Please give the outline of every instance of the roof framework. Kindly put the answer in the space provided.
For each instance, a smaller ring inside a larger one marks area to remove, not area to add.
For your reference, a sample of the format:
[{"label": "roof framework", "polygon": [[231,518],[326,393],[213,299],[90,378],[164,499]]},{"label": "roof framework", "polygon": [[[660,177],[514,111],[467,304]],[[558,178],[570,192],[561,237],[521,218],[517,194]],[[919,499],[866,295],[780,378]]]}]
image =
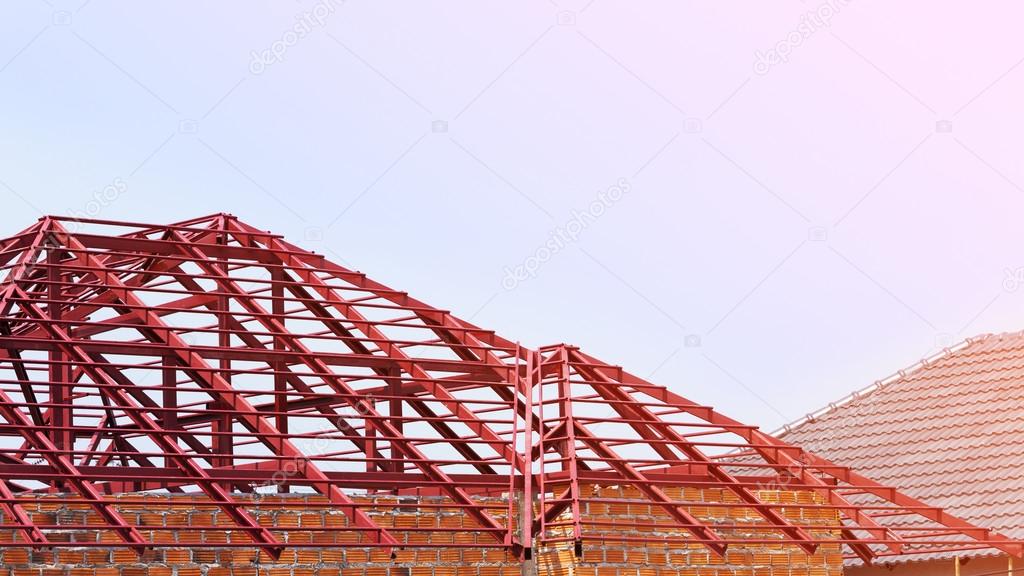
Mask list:
[{"label": "roof framework", "polygon": [[[666,529],[681,541],[703,544],[715,554],[758,539],[811,551],[837,540],[862,559],[903,552],[905,546],[950,549],[994,547],[1019,556],[1022,546],[689,400],[565,344],[530,350],[222,213],[170,225],[157,225],[48,217],[0,244],[0,507],[6,528],[34,547],[91,544],[54,535],[87,527],[39,523],[23,510],[26,499],[44,494],[60,502],[90,506],[104,522],[88,530],[136,551],[157,545],[117,509],[112,495],[157,492],[200,493],[230,518],[230,525],[205,528],[246,533],[253,544],[275,557],[286,546],[279,535],[259,525],[246,507],[254,494],[315,492],[348,517],[344,530],[362,534],[359,546],[409,546],[395,530],[376,522],[356,495],[366,493],[443,497],[491,537],[486,544],[528,555],[537,545],[649,539],[664,543]],[[588,505],[605,503],[594,486],[632,486],[638,503],[659,508],[670,520],[655,527],[637,522],[632,536],[610,530],[581,512]],[[729,496],[713,506],[756,511],[763,520],[755,525],[702,522],[691,509],[708,503],[687,500],[676,488],[717,488]],[[836,526],[810,528],[784,511],[796,508],[835,511],[841,520]],[[761,496],[775,490],[806,491],[816,496],[812,503],[782,503]],[[504,493],[535,504],[512,523],[513,509],[489,498]]]}]

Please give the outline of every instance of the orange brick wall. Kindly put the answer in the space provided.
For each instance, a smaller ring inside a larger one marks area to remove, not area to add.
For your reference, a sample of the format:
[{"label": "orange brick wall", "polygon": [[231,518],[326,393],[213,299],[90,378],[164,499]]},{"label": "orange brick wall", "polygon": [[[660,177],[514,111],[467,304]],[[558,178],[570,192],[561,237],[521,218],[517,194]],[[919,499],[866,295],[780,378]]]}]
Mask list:
[{"label": "orange brick wall", "polygon": [[[399,499],[393,496],[364,496],[357,499],[375,522],[390,529],[401,540],[414,544],[428,542],[442,547],[395,549],[393,558],[382,548],[358,547],[360,535],[349,532],[329,532],[322,528],[348,525],[343,511],[329,507],[321,497],[297,495],[262,497],[246,505],[255,518],[286,542],[316,545],[312,547],[291,546],[277,560],[250,547],[232,548],[189,547],[197,543],[216,544],[234,540],[246,542],[245,536],[228,531],[202,532],[187,527],[230,526],[230,520],[201,496],[145,495],[146,504],[120,503],[117,508],[151,540],[172,546],[148,550],[141,558],[129,549],[110,547],[34,550],[17,545],[14,531],[0,531],[0,575],[53,576],[517,576],[536,573],[540,576],[840,576],[843,564],[838,545],[825,545],[814,556],[782,544],[731,547],[724,559],[709,553],[701,544],[682,542],[690,535],[671,528],[656,531],[629,527],[631,521],[667,523],[668,517],[658,507],[629,501],[639,496],[631,489],[615,487],[590,487],[590,493],[602,498],[621,499],[621,504],[584,503],[583,518],[615,521],[616,528],[588,529],[582,558],[575,558],[570,544],[551,545],[537,549],[535,565],[524,565],[501,549],[486,547],[492,540],[488,534],[473,532],[476,523],[453,508],[444,508],[444,498]],[[42,495],[23,504],[39,523],[72,525],[95,522],[94,513],[85,505],[64,505]],[[764,522],[753,510],[721,508],[694,506],[689,512],[705,522]],[[828,512],[812,518],[807,510],[783,509],[784,514],[807,525],[836,522]],[[688,491],[685,496],[705,503],[731,501],[733,494],[719,490]],[[761,497],[786,502],[813,502],[810,493],[763,492]],[[616,536],[636,536],[642,533],[666,544],[624,544],[611,541]],[[76,542],[96,538],[96,532],[82,531],[74,535]],[[497,508],[490,514],[504,523],[505,511]],[[454,541],[472,545],[460,548],[443,546]],[[403,531],[411,526],[429,529],[421,532]],[[442,532],[440,528],[461,528],[461,532]],[[681,497],[679,490],[667,489],[670,496]],[[494,498],[491,502],[500,507],[507,500]],[[99,542],[114,542],[111,534]],[[745,534],[757,536],[756,531],[746,529]],[[297,504],[312,504],[314,508],[302,508]],[[599,539],[601,529],[609,541]]]},{"label": "orange brick wall", "polygon": [[[609,527],[582,527],[589,543],[605,536],[606,542],[585,544],[581,559],[573,559],[573,551],[563,546],[557,552],[538,555],[539,572],[569,576],[841,576],[843,572],[843,557],[840,544],[822,544],[814,555],[808,555],[798,547],[781,544],[762,544],[732,545],[723,559],[698,543],[684,543],[690,536],[689,532],[671,526],[661,529],[631,527],[632,523],[672,525],[672,520],[661,507],[645,503],[637,490],[631,487],[583,487],[582,519],[615,524]],[[754,509],[733,507],[689,506],[686,511],[706,524],[764,524],[765,520]],[[778,509],[787,518],[806,527],[814,536],[826,539],[838,537],[834,532],[812,527],[838,524],[835,510],[795,508]],[[718,489],[663,488],[671,499],[709,503],[739,503],[738,497],[730,491]],[[757,493],[763,502],[789,504],[820,504],[812,492],[765,490]],[[766,539],[773,536],[753,529],[718,529],[718,533],[725,537]],[[615,538],[646,538],[650,541],[664,540],[665,544],[614,542]],[[621,502],[585,502],[591,497]]]}]

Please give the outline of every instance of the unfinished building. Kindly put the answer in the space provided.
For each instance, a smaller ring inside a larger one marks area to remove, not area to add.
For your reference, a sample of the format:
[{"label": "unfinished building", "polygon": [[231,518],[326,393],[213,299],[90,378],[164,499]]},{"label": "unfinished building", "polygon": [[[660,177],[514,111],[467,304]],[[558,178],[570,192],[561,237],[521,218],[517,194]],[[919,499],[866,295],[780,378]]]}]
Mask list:
[{"label": "unfinished building", "polygon": [[169,225],[45,217],[0,245],[0,565],[12,574],[96,576],[362,575],[493,576],[527,573],[592,576],[829,576],[841,573],[846,555],[864,560],[910,552],[984,547],[1019,556],[1022,545],[747,425],[566,344],[528,349],[223,213]]}]

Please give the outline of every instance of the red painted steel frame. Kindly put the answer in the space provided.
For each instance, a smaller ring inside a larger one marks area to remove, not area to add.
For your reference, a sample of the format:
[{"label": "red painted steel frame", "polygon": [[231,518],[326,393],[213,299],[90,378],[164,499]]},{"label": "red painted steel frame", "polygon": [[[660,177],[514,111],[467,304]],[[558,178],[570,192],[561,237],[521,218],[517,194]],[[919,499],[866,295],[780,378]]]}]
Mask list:
[{"label": "red painted steel frame", "polygon": [[[417,532],[476,532],[483,538],[470,545],[504,548],[526,555],[539,545],[624,542],[701,543],[720,555],[730,546],[764,542],[790,545],[809,553],[836,541],[863,559],[912,551],[993,547],[1019,556],[1022,546],[720,414],[565,345],[529,350],[222,213],[169,226],[49,217],[0,243],[0,526],[24,546],[125,546],[138,550],[170,543],[145,536],[171,527],[143,526],[122,509],[145,502],[145,493],[194,493],[231,522],[190,529],[203,534],[196,546],[257,546],[276,557],[291,527],[267,529],[254,517],[262,494],[318,494],[281,505],[342,511],[345,526],[300,528],[306,532],[358,534],[332,545],[384,547],[469,545],[414,537]],[[381,521],[381,494],[423,511],[456,509],[467,518],[462,528],[394,527]],[[665,518],[600,521],[586,510],[623,501],[600,496],[600,487],[631,488],[630,504],[649,505]],[[91,508],[101,524],[43,523],[24,510],[37,500]],[[701,519],[695,509],[751,512],[758,521],[741,523]],[[834,512],[838,523],[809,523],[793,510]],[[783,491],[813,496],[798,503],[763,496]],[[213,532],[246,534],[243,540],[211,536]],[[287,541],[289,547],[323,546],[315,543]],[[696,498],[699,491],[719,494],[718,499]]]}]

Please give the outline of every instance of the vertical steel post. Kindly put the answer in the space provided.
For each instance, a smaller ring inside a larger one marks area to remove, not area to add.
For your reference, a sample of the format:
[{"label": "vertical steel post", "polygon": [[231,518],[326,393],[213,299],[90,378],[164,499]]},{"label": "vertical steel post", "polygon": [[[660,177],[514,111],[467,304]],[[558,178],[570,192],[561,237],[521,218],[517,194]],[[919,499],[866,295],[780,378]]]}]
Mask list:
[{"label": "vertical steel post", "polygon": [[[273,399],[275,428],[283,435],[288,435],[289,426],[289,420],[287,416],[287,382],[286,375],[287,365],[282,361],[275,361],[272,365],[274,390]],[[282,268],[276,266],[271,269],[271,311],[282,327],[285,326],[284,288],[283,283],[286,279]],[[275,333],[272,337],[272,347],[274,351],[283,351],[285,346],[281,335]],[[276,484],[276,491],[281,494],[290,492],[290,484],[283,480]]]},{"label": "vertical steel post", "polygon": [[[58,349],[52,349],[49,353],[49,394],[51,405],[51,438],[56,448],[60,451],[62,456],[74,459],[70,453],[74,448],[72,397],[69,369],[64,353]],[[63,329],[62,296],[62,277],[60,265],[60,249],[55,239],[51,239],[47,245],[46,261],[47,265],[47,297],[48,303],[46,309],[50,319]]]},{"label": "vertical steel post", "polygon": [[[162,376],[162,386],[163,428],[168,431],[167,436],[169,441],[177,443],[178,438],[172,431],[179,429],[178,418],[177,376],[174,366],[174,359],[170,356],[165,356],[162,361],[163,365],[161,370]],[[164,455],[163,465],[170,468],[174,464],[168,455]]]},{"label": "vertical steel post", "polygon": [[371,413],[376,411],[376,401],[372,395],[366,398],[366,403],[370,409],[363,412],[364,431],[366,439],[366,465],[365,467],[367,472],[375,472],[378,468],[380,455],[377,437],[377,423],[371,418]]},{"label": "vertical steel post", "polygon": [[532,558],[535,478],[534,469],[533,442],[534,414],[533,389],[536,365],[535,352],[529,349],[526,353],[525,375],[521,376],[517,370],[515,377],[517,382],[521,382],[521,391],[525,405],[525,420],[523,430],[523,455],[522,461],[523,491],[522,505],[520,512],[521,532],[520,539],[523,550],[522,554],[524,561]]},{"label": "vertical steel post", "polygon": [[[222,402],[218,402],[214,406],[223,413],[213,423],[214,438],[213,443],[215,453],[219,455],[215,460],[222,467],[230,467],[233,463],[234,439],[232,434],[233,428],[233,419],[230,406]],[[216,301],[216,318],[218,346],[222,349],[230,349],[231,341],[228,322],[228,315],[230,311],[230,298],[226,295],[218,295]],[[219,362],[220,374],[221,378],[230,384],[232,379],[231,362],[230,358],[222,358]],[[227,245],[227,234],[225,230],[217,234],[217,245]],[[226,269],[229,264],[224,258],[217,258],[218,262]]]},{"label": "vertical steel post", "polygon": [[[401,379],[401,369],[396,365],[387,370],[387,385],[389,398],[388,405],[389,420],[393,428],[400,434],[404,433],[403,426],[403,401],[401,397],[402,392]],[[386,470],[393,472],[401,472],[405,469],[402,460],[402,452],[393,438],[389,443],[389,461]]]},{"label": "vertical steel post", "polygon": [[[516,489],[516,482],[517,474],[521,474],[521,470],[515,461],[509,464],[506,521],[506,532],[505,541],[506,545],[512,545],[516,542],[515,525],[515,512],[517,504],[522,510],[522,491]],[[511,409],[510,417],[511,421],[510,442],[515,453],[519,458],[518,437],[518,428],[519,420],[518,413],[519,387],[520,347],[517,342],[514,357],[514,369],[513,376],[509,379],[512,386]]]},{"label": "vertical steel post", "polygon": [[577,557],[582,556],[582,537],[579,476],[576,449],[576,426],[573,410],[570,355],[567,347],[561,346],[557,352],[558,366],[558,377],[560,420],[564,424],[565,434],[562,470],[568,472],[573,532],[574,550]]}]

